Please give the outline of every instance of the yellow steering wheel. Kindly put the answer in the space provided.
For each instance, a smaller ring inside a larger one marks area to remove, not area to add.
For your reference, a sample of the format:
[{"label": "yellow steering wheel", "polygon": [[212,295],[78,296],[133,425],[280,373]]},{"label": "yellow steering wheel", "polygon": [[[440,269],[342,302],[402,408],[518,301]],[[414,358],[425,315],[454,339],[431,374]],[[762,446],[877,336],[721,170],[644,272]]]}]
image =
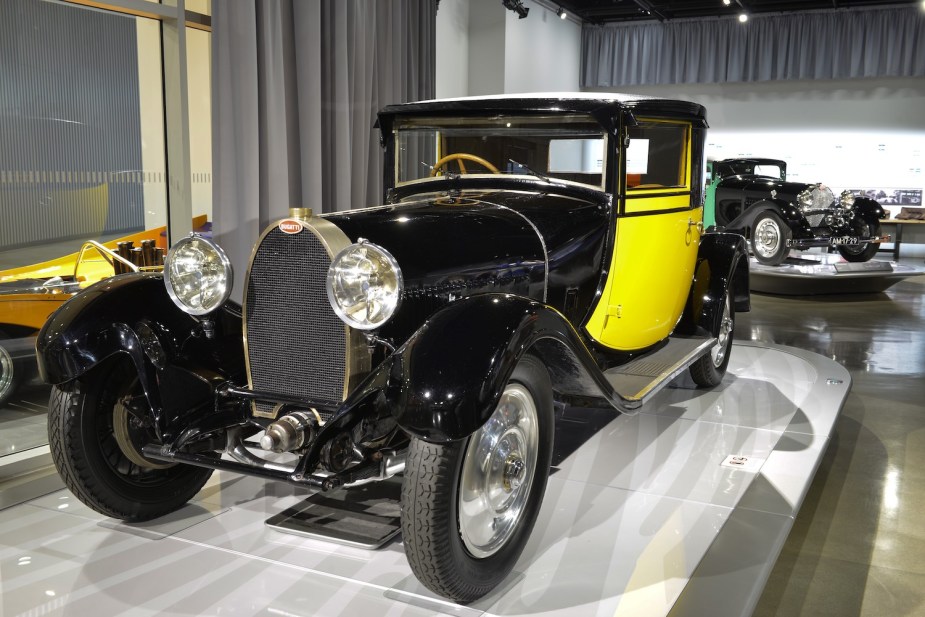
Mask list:
[{"label": "yellow steering wheel", "polygon": [[468,172],[463,162],[464,160],[476,163],[486,168],[494,174],[500,174],[499,170],[495,166],[485,159],[475,155],[466,153],[455,153],[444,156],[437,161],[431,170],[430,175],[432,177],[436,176],[440,169],[452,161],[457,161],[461,174],[467,174]]}]

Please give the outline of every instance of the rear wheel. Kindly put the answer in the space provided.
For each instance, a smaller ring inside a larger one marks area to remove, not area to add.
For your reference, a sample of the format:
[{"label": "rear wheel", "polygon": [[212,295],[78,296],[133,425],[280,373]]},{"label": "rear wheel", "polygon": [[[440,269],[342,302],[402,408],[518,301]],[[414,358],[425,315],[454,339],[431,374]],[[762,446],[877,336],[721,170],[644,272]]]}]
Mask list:
[{"label": "rear wheel", "polygon": [[434,444],[412,439],[402,490],[402,530],[406,554],[412,569],[419,580],[432,591],[459,602],[471,602],[487,594],[509,574],[528,540],[543,498],[552,453],[554,416],[550,380],[545,367],[535,358],[527,356],[518,364],[493,414],[484,426],[466,439],[446,444]]},{"label": "rear wheel", "polygon": [[769,210],[758,215],[751,228],[751,235],[750,239],[752,251],[757,260],[764,265],[776,266],[783,262],[789,253],[789,245],[792,238],[792,233],[790,229],[774,211]]},{"label": "rear wheel", "polygon": [[733,296],[731,287],[726,293],[721,324],[715,345],[710,349],[709,353],[702,355],[690,368],[690,374],[695,383],[701,387],[714,387],[722,381],[729,363],[734,335],[735,313],[732,302]]},{"label": "rear wheel", "polygon": [[121,359],[101,365],[72,383],[52,388],[48,416],[49,442],[55,464],[66,485],[83,503],[104,515],[129,521],[140,521],[154,518],[179,509],[200,490],[211,474],[211,469],[163,463],[146,459],[141,452],[142,446],[156,441],[153,430],[149,425],[150,414],[137,412],[141,391],[132,363]]},{"label": "rear wheel", "polygon": [[[879,243],[865,243],[867,244],[849,245],[841,245],[836,248],[843,258],[850,262],[865,262],[873,258],[879,249]],[[881,227],[879,221],[870,221],[857,217],[850,222],[855,235],[861,238],[875,238],[881,236]]]}]

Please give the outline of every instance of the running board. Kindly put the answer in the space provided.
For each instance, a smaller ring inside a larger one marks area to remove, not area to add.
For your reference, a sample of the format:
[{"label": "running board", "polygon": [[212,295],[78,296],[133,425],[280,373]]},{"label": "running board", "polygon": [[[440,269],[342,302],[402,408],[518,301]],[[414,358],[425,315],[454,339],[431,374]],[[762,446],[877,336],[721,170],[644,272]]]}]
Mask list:
[{"label": "running board", "polygon": [[638,407],[646,402],[673,379],[679,375],[699,358],[708,352],[717,342],[717,338],[695,337],[672,337],[663,348],[625,364],[605,371],[604,376],[616,392],[634,408]]}]

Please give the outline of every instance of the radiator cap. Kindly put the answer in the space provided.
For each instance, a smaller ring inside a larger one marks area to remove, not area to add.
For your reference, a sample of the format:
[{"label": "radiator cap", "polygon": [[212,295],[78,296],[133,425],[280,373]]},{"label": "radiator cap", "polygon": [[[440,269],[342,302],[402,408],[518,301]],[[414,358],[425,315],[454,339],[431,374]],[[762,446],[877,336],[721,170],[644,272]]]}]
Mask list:
[{"label": "radiator cap", "polygon": [[289,208],[289,217],[296,219],[308,220],[312,218],[313,212],[311,208]]}]

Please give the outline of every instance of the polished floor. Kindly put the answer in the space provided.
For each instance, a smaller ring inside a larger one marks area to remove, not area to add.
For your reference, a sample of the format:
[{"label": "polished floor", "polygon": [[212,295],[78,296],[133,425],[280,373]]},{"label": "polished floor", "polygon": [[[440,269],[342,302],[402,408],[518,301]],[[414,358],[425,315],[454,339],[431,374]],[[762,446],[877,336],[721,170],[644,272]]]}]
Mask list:
[{"label": "polished floor", "polygon": [[[823,460],[753,615],[800,615],[875,616],[925,615],[925,490],[925,280],[925,275],[899,283],[884,293],[805,297],[753,296],[753,312],[739,315],[738,338],[788,345],[824,355],[848,368],[853,384]],[[50,587],[35,601],[4,592],[2,614],[108,614],[103,607],[145,607],[141,613],[126,609],[125,614],[219,614],[204,599],[226,579],[238,585],[222,606],[231,614],[275,614],[254,603],[264,592],[301,601],[281,606],[295,614],[345,614],[380,608],[360,586],[342,608],[331,592],[344,590],[347,576],[358,568],[367,568],[360,554],[344,550],[327,557],[317,546],[286,540],[266,544],[263,530],[234,525],[234,519],[261,519],[270,506],[298,497],[288,489],[261,488],[244,480],[222,495],[204,490],[186,516],[151,529],[125,529],[116,533],[62,492],[26,505],[35,516],[27,522],[14,517],[12,508],[0,513],[0,524],[20,525],[23,538],[31,538],[30,547],[47,546],[49,560],[57,553],[63,564],[35,564],[77,578],[63,581],[76,593],[68,603]],[[643,498],[621,502],[619,510],[669,507],[678,519],[707,527],[723,520],[723,504],[709,508],[689,505],[699,500],[687,484],[668,478],[678,459],[660,474],[645,479],[652,488],[664,481],[669,490],[686,492],[649,503]],[[400,550],[393,546],[377,558],[374,580],[379,592],[404,580],[410,586]],[[394,614],[479,614],[479,608],[453,609],[443,604],[404,603],[391,608]],[[639,479],[632,475],[599,481],[600,494],[617,497]],[[300,590],[307,572],[329,569],[332,574],[311,581],[320,594],[308,599]],[[551,481],[552,494],[575,487],[568,464]],[[184,574],[167,548],[179,546],[179,555],[197,570],[197,582]],[[119,556],[144,554],[144,562],[121,572],[114,568]],[[14,569],[31,567],[19,557],[0,570],[0,581],[13,582]],[[590,571],[583,577],[551,586],[563,591],[598,579]],[[586,515],[592,521],[604,516],[606,503],[598,497]],[[111,581],[95,596],[83,585],[99,577]],[[91,548],[97,557],[76,570],[64,564],[80,564]],[[575,542],[561,545],[572,550],[581,549],[582,534],[571,534]],[[535,613],[529,605],[520,604],[503,613]],[[167,589],[174,588],[190,603],[182,606]],[[164,580],[144,580],[151,567],[158,571]],[[247,580],[259,580],[262,588],[247,591]],[[695,462],[699,452],[681,441]],[[286,566],[272,568],[274,578],[264,576],[273,562]],[[240,559],[247,552],[258,556],[254,561]],[[559,544],[546,555],[555,560]],[[521,589],[530,579],[514,581]],[[42,583],[19,578],[19,584]],[[78,540],[46,542],[67,537]],[[730,614],[717,609],[712,615]]]},{"label": "polished floor", "polygon": [[[925,389],[925,275],[900,282],[884,293],[801,297],[754,295],[752,313],[739,315],[738,336],[802,348],[834,359],[849,369],[853,384],[827,452],[754,613],[755,617],[782,616],[892,617],[925,615]],[[901,262],[922,266],[921,257]]]}]

